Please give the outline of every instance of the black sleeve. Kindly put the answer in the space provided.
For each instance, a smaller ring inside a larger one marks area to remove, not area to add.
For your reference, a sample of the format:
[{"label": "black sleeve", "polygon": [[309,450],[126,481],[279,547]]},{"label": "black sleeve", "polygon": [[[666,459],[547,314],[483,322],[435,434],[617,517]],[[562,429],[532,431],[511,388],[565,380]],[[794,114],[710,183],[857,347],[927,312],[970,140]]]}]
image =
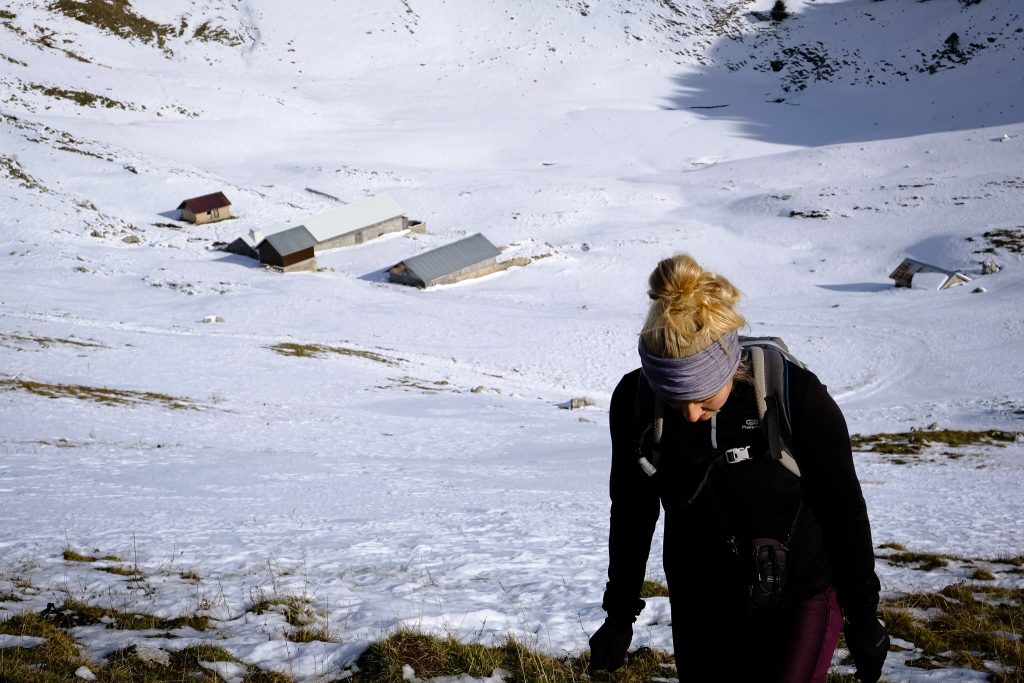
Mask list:
[{"label": "black sleeve", "polygon": [[874,570],[874,550],[866,505],[854,466],[848,430],[844,416],[826,388],[812,372],[790,366],[790,407],[793,432],[793,449],[801,469],[804,495],[822,529],[831,564],[838,600],[848,618],[854,622],[872,618],[877,608],[880,585]]},{"label": "black sleeve", "polygon": [[610,516],[608,580],[602,606],[610,616],[628,617],[632,621],[644,606],[640,596],[654,531],[660,511],[660,502],[657,489],[637,463],[636,438],[636,415],[637,383],[641,377],[638,370],[624,376],[613,393],[609,417],[612,447],[610,486],[611,509]]}]

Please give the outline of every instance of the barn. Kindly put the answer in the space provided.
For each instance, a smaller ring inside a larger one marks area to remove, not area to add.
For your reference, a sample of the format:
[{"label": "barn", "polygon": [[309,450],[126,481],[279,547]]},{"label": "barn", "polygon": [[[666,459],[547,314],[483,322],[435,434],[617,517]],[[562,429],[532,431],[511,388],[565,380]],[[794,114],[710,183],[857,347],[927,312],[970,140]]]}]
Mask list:
[{"label": "barn", "polygon": [[343,206],[328,212],[307,217],[301,221],[317,241],[316,251],[319,252],[340,247],[355,245],[374,239],[386,234],[407,229],[417,232],[425,232],[426,228],[424,222],[409,219],[400,206],[390,195],[384,194]]},{"label": "barn", "polygon": [[180,212],[181,219],[196,224],[203,224],[231,218],[230,202],[222,191],[184,200],[177,207]]},{"label": "barn", "polygon": [[387,270],[390,282],[423,288],[441,284],[448,284],[485,275],[504,269],[507,265],[497,263],[497,257],[501,252],[482,234],[478,233],[461,240],[423,253],[405,260]]},{"label": "barn", "polygon": [[283,231],[267,235],[257,246],[260,262],[283,272],[303,271],[316,269],[316,265],[314,248],[316,244],[315,238],[305,227],[300,225]]}]

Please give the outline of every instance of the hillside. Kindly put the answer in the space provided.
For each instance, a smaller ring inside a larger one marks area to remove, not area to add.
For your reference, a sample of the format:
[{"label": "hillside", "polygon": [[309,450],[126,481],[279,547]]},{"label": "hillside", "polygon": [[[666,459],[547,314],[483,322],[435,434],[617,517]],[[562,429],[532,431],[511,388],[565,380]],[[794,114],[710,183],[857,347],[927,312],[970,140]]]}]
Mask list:
[{"label": "hillside", "polygon": [[[465,641],[495,642],[510,633],[549,654],[580,653],[602,617],[607,508],[607,403],[620,376],[634,368],[648,272],[664,256],[686,250],[737,282],[751,333],[781,335],[829,387],[865,446],[857,458],[877,543],[958,558],[937,570],[878,560],[887,598],[964,582],[982,565],[1001,589],[1021,591],[1020,570],[995,560],[1021,556],[1021,478],[1024,197],[1024,14],[1014,0],[794,0],[784,22],[769,21],[769,0],[535,0],[510,4],[461,0],[303,1],[300,8],[267,0],[8,0],[0,6],[0,455],[0,612],[38,611],[68,598],[171,618],[197,614],[213,620],[207,635],[183,631],[151,641],[165,649],[213,638],[245,662],[306,681],[339,678],[372,641],[397,626],[450,633]],[[317,272],[279,275],[216,247],[241,235],[386,192],[428,227],[317,255]],[[407,257],[481,231],[520,265],[480,279],[423,290],[390,284],[384,270]],[[902,463],[869,435],[944,430],[1009,434],[1009,441],[929,446]],[[950,290],[895,290],[887,275],[907,256],[963,272],[973,281]],[[254,609],[261,596],[301,596],[332,639],[292,642],[284,615]],[[178,220],[181,200],[220,190],[231,199],[234,219],[198,226]],[[667,600],[652,597],[633,645],[670,650]],[[139,636],[93,624],[73,632],[95,662]],[[890,656],[886,680],[920,680],[911,644]],[[940,659],[926,680],[984,680],[967,664]],[[134,579],[107,572],[104,556],[135,566]],[[648,574],[661,577],[660,541],[653,550]],[[572,398],[588,398],[593,406],[567,411]],[[69,548],[94,561],[68,561]]]}]

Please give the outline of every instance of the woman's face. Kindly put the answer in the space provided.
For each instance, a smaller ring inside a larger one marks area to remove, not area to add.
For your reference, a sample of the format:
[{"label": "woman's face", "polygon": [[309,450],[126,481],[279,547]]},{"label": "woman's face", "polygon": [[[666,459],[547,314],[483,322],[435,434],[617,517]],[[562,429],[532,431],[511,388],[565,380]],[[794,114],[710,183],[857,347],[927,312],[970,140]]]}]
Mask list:
[{"label": "woman's face", "polygon": [[670,401],[665,402],[669,407],[681,413],[684,419],[689,422],[694,422],[711,419],[725,404],[731,392],[733,385],[732,379],[718,392],[712,396],[700,400]]}]

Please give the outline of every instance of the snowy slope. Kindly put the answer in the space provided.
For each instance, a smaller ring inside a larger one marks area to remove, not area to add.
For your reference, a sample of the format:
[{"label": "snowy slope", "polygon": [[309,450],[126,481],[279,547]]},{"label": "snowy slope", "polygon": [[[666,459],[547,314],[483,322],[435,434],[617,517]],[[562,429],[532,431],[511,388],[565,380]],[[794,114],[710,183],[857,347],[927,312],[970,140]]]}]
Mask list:
[{"label": "snowy slope", "polygon": [[[982,277],[986,231],[1023,230],[1024,18],[1012,0],[787,2],[796,15],[780,25],[762,19],[771,2],[472,2],[413,0],[361,3],[309,0],[300,9],[264,0],[135,2],[136,13],[167,29],[162,38],[117,36],[29,0],[10,0],[0,12],[0,374],[0,549],[0,581],[28,578],[40,608],[67,590],[178,615],[201,607],[224,621],[221,634],[240,657],[307,677],[330,676],[395,623],[444,628],[468,639],[516,633],[555,653],[579,651],[600,620],[606,532],[607,401],[619,376],[636,366],[635,337],[644,314],[646,276],[659,258],[687,250],[739,284],[752,333],[779,334],[830,385],[855,433],[926,427],[1022,429],[1021,254],[997,249],[1001,272]],[[900,467],[868,454],[859,462],[878,541],[983,558],[1022,553],[1019,444],[970,459]],[[350,201],[387,191],[429,229],[322,254],[317,273],[277,275],[212,247],[248,232],[338,205],[307,187]],[[482,279],[424,291],[387,284],[383,269],[408,256],[479,231],[531,264]],[[312,595],[341,643],[299,645],[265,637],[279,627],[245,614],[255,591]],[[60,560],[64,546],[138,558],[151,578],[145,594]],[[963,271],[977,281],[949,291],[893,290],[887,276],[905,255]],[[196,227],[176,221],[180,200],[216,190],[228,194],[237,219]],[[130,406],[33,395],[27,381],[137,391]],[[667,605],[654,599],[634,643],[670,648]],[[944,581],[879,566],[887,591]],[[346,350],[308,359],[274,352],[282,341]],[[97,657],[118,644],[110,632],[89,636]],[[571,412],[558,405],[583,395],[594,407]],[[176,410],[145,391],[189,401]],[[183,568],[202,576],[198,585],[178,578]]]}]

